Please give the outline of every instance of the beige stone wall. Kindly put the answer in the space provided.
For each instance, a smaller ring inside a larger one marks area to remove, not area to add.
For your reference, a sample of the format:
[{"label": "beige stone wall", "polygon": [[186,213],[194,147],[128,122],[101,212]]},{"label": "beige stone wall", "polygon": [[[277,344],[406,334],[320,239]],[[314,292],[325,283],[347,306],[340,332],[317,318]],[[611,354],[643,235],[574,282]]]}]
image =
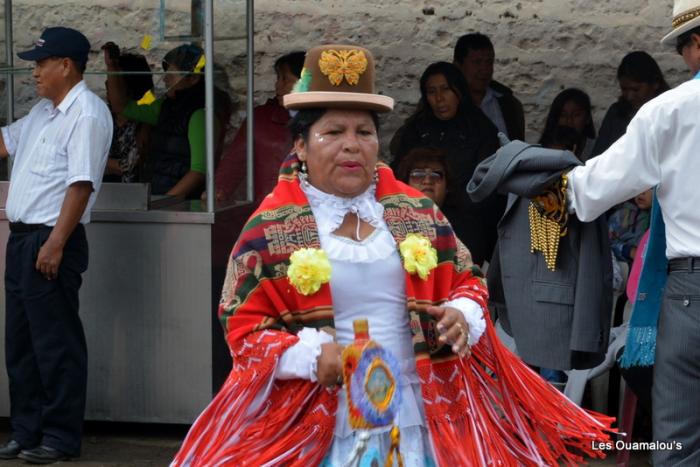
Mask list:
[{"label": "beige stone wall", "polygon": [[[556,94],[565,87],[580,87],[591,95],[595,108],[595,121],[599,124],[607,107],[619,95],[614,73],[620,59],[631,50],[645,49],[658,60],[670,84],[674,85],[689,77],[681,59],[658,43],[669,26],[673,0],[521,0],[377,0],[352,2],[337,0],[259,0],[255,2],[256,104],[270,97],[274,82],[272,63],[281,54],[325,42],[352,42],[368,47],[375,53],[378,64],[379,89],[397,100],[396,111],[383,119],[384,144],[410,112],[419,96],[418,78],[428,64],[437,60],[451,60],[453,46],[458,35],[477,30],[491,36],[497,55],[496,78],[512,88],[525,106],[529,140],[537,140],[549,105]],[[14,5],[14,28],[16,51],[29,47],[45,25],[63,24],[82,29],[92,41],[95,51],[89,67],[93,70],[103,70],[98,50],[105,41],[112,40],[136,50],[144,34],[158,35],[158,0],[93,0],[89,1],[15,0]],[[223,79],[236,96],[242,110],[245,101],[244,0],[215,0],[217,35],[229,38],[216,42],[216,61],[224,66],[227,76]],[[169,27],[182,28],[189,24],[189,0],[167,0]],[[18,81],[18,108],[26,108],[31,103],[33,91],[26,76]],[[162,55],[176,43],[155,41],[153,50],[146,52],[151,63],[159,65]],[[103,76],[90,76],[92,87],[102,88]]]},{"label": "beige stone wall", "polygon": [[[256,47],[266,55],[256,57],[265,69],[275,55],[309,44],[338,41],[359,43],[374,51],[379,65],[379,88],[398,101],[395,113],[384,120],[384,140],[388,138],[410,112],[419,97],[418,78],[429,63],[439,60],[451,61],[453,47],[460,34],[477,31],[490,35],[495,46],[497,59],[495,78],[512,88],[525,106],[528,140],[536,140],[539,136],[549,105],[558,92],[567,87],[579,87],[590,94],[595,108],[594,120],[598,126],[607,108],[618,96],[616,69],[622,57],[629,51],[643,49],[656,58],[672,86],[688,78],[688,74],[680,57],[660,45],[659,40],[669,27],[673,0],[526,0],[518,1],[496,0],[427,0],[423,1],[387,0],[353,2],[302,0],[291,2],[257,1],[256,14],[257,27]],[[270,87],[270,78],[260,77],[260,87]]]}]

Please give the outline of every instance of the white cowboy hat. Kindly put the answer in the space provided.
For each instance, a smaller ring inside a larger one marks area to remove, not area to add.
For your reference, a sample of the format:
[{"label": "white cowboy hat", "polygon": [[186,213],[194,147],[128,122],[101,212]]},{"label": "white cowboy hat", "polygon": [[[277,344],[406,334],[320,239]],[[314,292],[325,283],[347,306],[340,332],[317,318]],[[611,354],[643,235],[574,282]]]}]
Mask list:
[{"label": "white cowboy hat", "polygon": [[675,0],[673,10],[672,31],[663,37],[661,43],[665,45],[674,45],[677,37],[686,32],[700,26],[700,0]]}]

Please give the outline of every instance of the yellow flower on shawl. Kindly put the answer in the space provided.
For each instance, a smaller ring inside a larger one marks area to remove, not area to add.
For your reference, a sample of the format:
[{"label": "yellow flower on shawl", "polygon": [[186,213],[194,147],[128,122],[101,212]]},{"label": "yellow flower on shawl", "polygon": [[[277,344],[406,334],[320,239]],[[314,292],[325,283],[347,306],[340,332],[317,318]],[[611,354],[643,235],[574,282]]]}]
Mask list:
[{"label": "yellow flower on shawl", "polygon": [[288,267],[287,274],[289,281],[296,289],[300,293],[307,296],[316,293],[322,285],[330,281],[331,273],[331,265],[326,254],[323,250],[314,248],[302,248],[292,253],[290,257],[290,266]]},{"label": "yellow flower on shawl", "polygon": [[422,235],[410,233],[399,245],[399,249],[404,261],[404,268],[411,274],[417,273],[422,280],[426,280],[431,270],[437,267],[437,251],[432,245],[429,239]]}]

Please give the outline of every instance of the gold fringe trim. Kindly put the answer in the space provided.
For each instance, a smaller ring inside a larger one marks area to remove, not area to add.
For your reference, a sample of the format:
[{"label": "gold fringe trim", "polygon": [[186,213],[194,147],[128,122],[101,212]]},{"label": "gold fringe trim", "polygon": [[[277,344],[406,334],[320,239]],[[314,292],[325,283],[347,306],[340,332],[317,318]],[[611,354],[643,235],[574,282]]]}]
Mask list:
[{"label": "gold fringe trim", "polygon": [[561,178],[549,192],[536,201],[530,201],[528,208],[528,213],[530,229],[530,252],[534,253],[538,251],[543,254],[547,268],[551,271],[555,271],[561,236],[566,236],[568,218],[566,192],[568,181],[567,174],[563,174]]}]

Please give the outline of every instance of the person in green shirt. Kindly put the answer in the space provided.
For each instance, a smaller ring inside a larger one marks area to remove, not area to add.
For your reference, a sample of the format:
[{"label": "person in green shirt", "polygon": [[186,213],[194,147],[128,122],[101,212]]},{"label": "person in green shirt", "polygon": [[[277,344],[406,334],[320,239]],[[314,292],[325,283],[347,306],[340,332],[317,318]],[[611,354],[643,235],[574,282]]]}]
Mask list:
[{"label": "person in green shirt", "polygon": [[[144,181],[150,182],[152,194],[173,196],[183,198],[193,198],[200,193],[204,185],[206,171],[204,94],[205,94],[201,70],[193,74],[203,55],[202,49],[196,45],[184,44],[168,52],[163,59],[163,70],[170,72],[184,72],[165,74],[163,79],[166,87],[166,95],[149,102],[129,100],[127,94],[123,76],[112,74],[108,75],[110,90],[108,98],[113,111],[130,120],[150,124],[153,128],[148,156],[142,171]],[[105,47],[105,61],[108,71],[119,71],[118,62],[112,58],[107,49],[117,46],[109,42]]]}]

